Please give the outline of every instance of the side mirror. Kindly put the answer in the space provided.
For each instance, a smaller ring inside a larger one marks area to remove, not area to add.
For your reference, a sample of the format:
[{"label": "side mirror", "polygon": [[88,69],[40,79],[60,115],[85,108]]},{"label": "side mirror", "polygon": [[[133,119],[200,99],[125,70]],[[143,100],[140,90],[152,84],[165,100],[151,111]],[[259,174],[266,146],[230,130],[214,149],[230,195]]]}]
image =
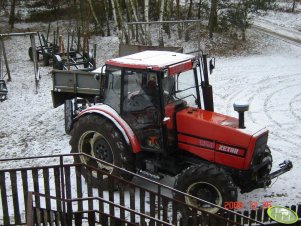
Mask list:
[{"label": "side mirror", "polygon": [[212,58],[209,62],[209,65],[210,75],[215,67],[215,58]]}]

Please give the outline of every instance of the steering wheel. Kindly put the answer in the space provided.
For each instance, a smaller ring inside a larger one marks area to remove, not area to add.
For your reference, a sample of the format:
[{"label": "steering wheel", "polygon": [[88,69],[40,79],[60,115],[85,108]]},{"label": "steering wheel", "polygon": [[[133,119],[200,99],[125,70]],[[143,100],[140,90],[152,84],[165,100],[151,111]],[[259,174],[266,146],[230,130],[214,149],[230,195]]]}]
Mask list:
[{"label": "steering wheel", "polygon": [[144,99],[142,94],[138,94],[131,96],[128,100],[128,106],[135,109],[140,109],[141,107],[141,103],[142,99]]}]

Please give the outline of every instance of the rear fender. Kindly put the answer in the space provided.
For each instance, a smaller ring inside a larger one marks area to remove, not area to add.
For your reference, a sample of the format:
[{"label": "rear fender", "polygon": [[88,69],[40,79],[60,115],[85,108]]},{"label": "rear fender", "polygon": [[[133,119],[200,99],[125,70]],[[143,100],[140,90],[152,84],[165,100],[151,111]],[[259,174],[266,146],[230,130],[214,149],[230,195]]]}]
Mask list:
[{"label": "rear fender", "polygon": [[136,153],[140,152],[140,144],[134,132],[127,122],[123,120],[120,116],[114,109],[107,105],[103,104],[99,104],[88,108],[82,111],[76,116],[74,120],[76,121],[77,120],[81,117],[85,115],[93,113],[94,114],[98,114],[108,119],[119,129],[128,145],[132,148],[132,153]]}]

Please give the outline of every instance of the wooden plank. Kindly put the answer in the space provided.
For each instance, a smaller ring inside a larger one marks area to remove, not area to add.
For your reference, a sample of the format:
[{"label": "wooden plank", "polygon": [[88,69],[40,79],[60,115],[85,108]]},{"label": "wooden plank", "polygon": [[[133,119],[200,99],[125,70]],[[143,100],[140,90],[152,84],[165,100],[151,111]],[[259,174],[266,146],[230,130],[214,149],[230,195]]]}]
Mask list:
[{"label": "wooden plank", "polygon": [[61,222],[61,217],[60,212],[56,212],[55,215],[55,220],[56,226],[58,226],[62,225]]},{"label": "wooden plank", "polygon": [[[70,170],[70,166],[66,166],[64,167],[65,177],[65,181],[66,197],[67,199],[71,199],[72,197],[71,191],[71,187]],[[73,214],[72,204],[71,202],[67,202],[67,224],[70,225],[72,224],[72,212]]]},{"label": "wooden plank", "polygon": [[[135,188],[134,186],[130,186],[129,188],[130,196],[130,209],[135,210]],[[135,215],[132,211],[130,214],[130,222],[133,223],[135,222]]]},{"label": "wooden plank", "polygon": [[163,221],[167,222],[168,220],[168,200],[166,198],[162,197],[162,203],[163,207],[162,212],[163,210],[162,217]]},{"label": "wooden plank", "polygon": [[[87,187],[88,197],[93,197],[93,191],[92,184],[88,183],[87,182]],[[93,210],[94,209],[93,204],[93,200],[89,199],[88,202],[88,208],[89,210]],[[86,172],[91,175],[88,176],[92,177],[92,171],[87,172],[89,171]]]},{"label": "wooden plank", "polygon": [[[145,194],[146,194],[144,189],[140,189],[140,213],[146,214],[145,213]],[[146,224],[145,219],[145,217],[141,216],[140,219],[140,225],[144,225]]]},{"label": "wooden plank", "polygon": [[89,226],[95,226],[95,212],[92,211],[88,213],[88,220]]},{"label": "wooden plank", "polygon": [[81,226],[82,224],[82,213],[74,213],[74,222],[75,226]]},{"label": "wooden plank", "polygon": [[298,207],[297,214],[299,217],[300,219],[301,215],[301,204],[299,204]]},{"label": "wooden plank", "polygon": [[[76,166],[76,182],[77,194],[77,198],[81,198],[83,197],[82,188],[82,175],[81,177],[82,173],[81,174],[82,170],[82,166]],[[78,211],[82,211],[83,209],[83,205],[82,201],[78,201]]]},{"label": "wooden plank", "polygon": [[[126,186],[126,184],[122,183],[121,185],[121,181],[118,188],[119,192],[119,201],[121,206],[125,206],[125,191],[124,193]],[[124,221],[125,217],[125,213],[124,209],[120,208],[120,219],[123,219]],[[122,226],[125,225],[123,221],[121,221],[121,224]]]},{"label": "wooden plank", "polygon": [[[156,212],[155,214],[156,204],[156,198],[155,194],[151,192],[150,195],[150,216],[154,218],[156,218]],[[155,224],[156,223],[152,220],[150,220],[150,226],[154,226]]]},{"label": "wooden plank", "polygon": [[[43,171],[43,176],[44,184],[45,194],[46,196],[50,196],[50,188],[49,173],[49,168],[44,168]],[[46,209],[51,210],[51,200],[49,198],[45,198],[46,205]]]},{"label": "wooden plank", "polygon": [[[236,216],[236,222],[242,224],[243,224],[243,218],[241,216],[237,215]],[[239,211],[237,211],[238,214],[243,214]]]},{"label": "wooden plank", "polygon": [[[32,171],[32,176],[34,187],[34,192],[39,193],[40,188],[39,186],[39,182],[38,169],[33,168]],[[38,209],[41,207],[40,202],[40,198],[39,196],[35,196],[35,204]]]},{"label": "wooden plank", "polygon": [[[114,187],[115,183],[113,182],[115,182],[113,177],[112,176],[108,176],[108,189],[109,201],[110,201],[114,203],[114,193],[115,185]],[[111,216],[114,216],[115,214],[114,206],[110,204],[109,207],[109,212]],[[113,218],[110,217],[110,222],[115,222],[114,221]],[[113,224],[115,223],[111,223]]]},{"label": "wooden plank", "polygon": [[182,223],[183,226],[188,226],[188,215],[189,217],[188,211],[186,206],[182,205],[181,206],[181,210],[180,210],[182,215],[181,219]]},{"label": "wooden plank", "polygon": [[10,173],[11,187],[13,202],[13,206],[14,214],[15,224],[22,224],[21,219],[19,207],[18,187],[16,171],[11,171]]},{"label": "wooden plank", "polygon": [[[61,198],[62,194],[61,196],[61,189],[60,174],[60,170],[59,166],[55,166],[57,167],[54,167],[54,173],[55,185],[55,189],[56,197]],[[57,205],[57,211],[62,211],[62,206],[61,201],[58,200],[56,201]]]},{"label": "wooden plank", "polygon": [[[22,186],[23,190],[23,197],[25,205],[25,211],[27,214],[27,203],[28,195],[27,197],[28,191],[28,177],[27,170],[25,170],[21,169]],[[28,222],[27,215],[26,216],[26,222]]]},{"label": "wooden plank", "polygon": [[49,220],[50,226],[54,226],[55,220],[55,215],[53,211],[51,209],[49,212]]},{"label": "wooden plank", "polygon": [[[81,198],[83,197],[82,188],[82,172],[82,166],[75,166],[76,176],[76,184],[77,198]],[[79,213],[75,216],[77,216],[76,223],[76,225],[81,225],[82,223],[82,213]],[[83,210],[83,203],[82,201],[78,201],[77,204],[77,211],[80,212]]]},{"label": "wooden plank", "polygon": [[[98,197],[103,198],[103,175],[99,170],[97,173],[97,178],[99,182],[100,185],[98,187]],[[102,214],[104,211],[104,203],[101,201],[99,201],[99,212],[100,210],[99,216],[99,220],[102,225],[105,225],[105,220],[104,222],[103,214]]]},{"label": "wooden plank", "polygon": [[[243,214],[244,216],[249,217],[250,212],[246,210],[243,212]],[[248,219],[244,218],[244,222],[242,223],[246,224],[249,224],[250,222]]]},{"label": "wooden plank", "polygon": [[7,195],[6,185],[5,178],[5,172],[0,172],[0,184],[1,196],[2,204],[3,220],[4,225],[8,225],[10,224],[10,220],[8,208]]},{"label": "wooden plank", "polygon": [[60,212],[61,221],[61,225],[69,225],[67,223],[66,214],[62,212]]},{"label": "wooden plank", "polygon": [[188,225],[198,225],[197,222],[198,219],[197,218],[198,214],[196,209],[193,209],[192,211],[192,215],[191,213],[192,217],[189,219],[191,219],[191,223]]},{"label": "wooden plank", "polygon": [[174,201],[172,201],[172,223],[173,225],[177,225],[177,211],[178,213],[177,203]]},{"label": "wooden plank", "polygon": [[[36,224],[34,225],[41,225],[42,221],[41,220],[41,215],[40,208],[36,207],[34,208],[35,212],[36,216],[35,214],[36,217],[35,220],[36,218],[35,222]],[[37,199],[36,195],[35,197],[35,201]]]},{"label": "wooden plank", "polygon": [[43,221],[43,225],[46,225],[44,226],[48,225],[48,211],[45,209],[43,209],[42,214]]}]

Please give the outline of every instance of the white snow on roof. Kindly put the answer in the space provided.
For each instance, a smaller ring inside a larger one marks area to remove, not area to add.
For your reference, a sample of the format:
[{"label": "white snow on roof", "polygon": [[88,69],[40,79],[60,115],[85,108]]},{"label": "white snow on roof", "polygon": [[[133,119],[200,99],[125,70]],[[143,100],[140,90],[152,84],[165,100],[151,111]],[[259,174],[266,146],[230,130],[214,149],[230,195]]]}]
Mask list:
[{"label": "white snow on roof", "polygon": [[166,51],[159,51],[147,50],[149,51],[145,51],[117,58],[107,61],[108,64],[114,63],[126,65],[138,65],[148,67],[158,67],[163,68],[169,65],[172,65],[181,62],[193,59],[195,59],[196,58],[192,55],[185,54]]}]

